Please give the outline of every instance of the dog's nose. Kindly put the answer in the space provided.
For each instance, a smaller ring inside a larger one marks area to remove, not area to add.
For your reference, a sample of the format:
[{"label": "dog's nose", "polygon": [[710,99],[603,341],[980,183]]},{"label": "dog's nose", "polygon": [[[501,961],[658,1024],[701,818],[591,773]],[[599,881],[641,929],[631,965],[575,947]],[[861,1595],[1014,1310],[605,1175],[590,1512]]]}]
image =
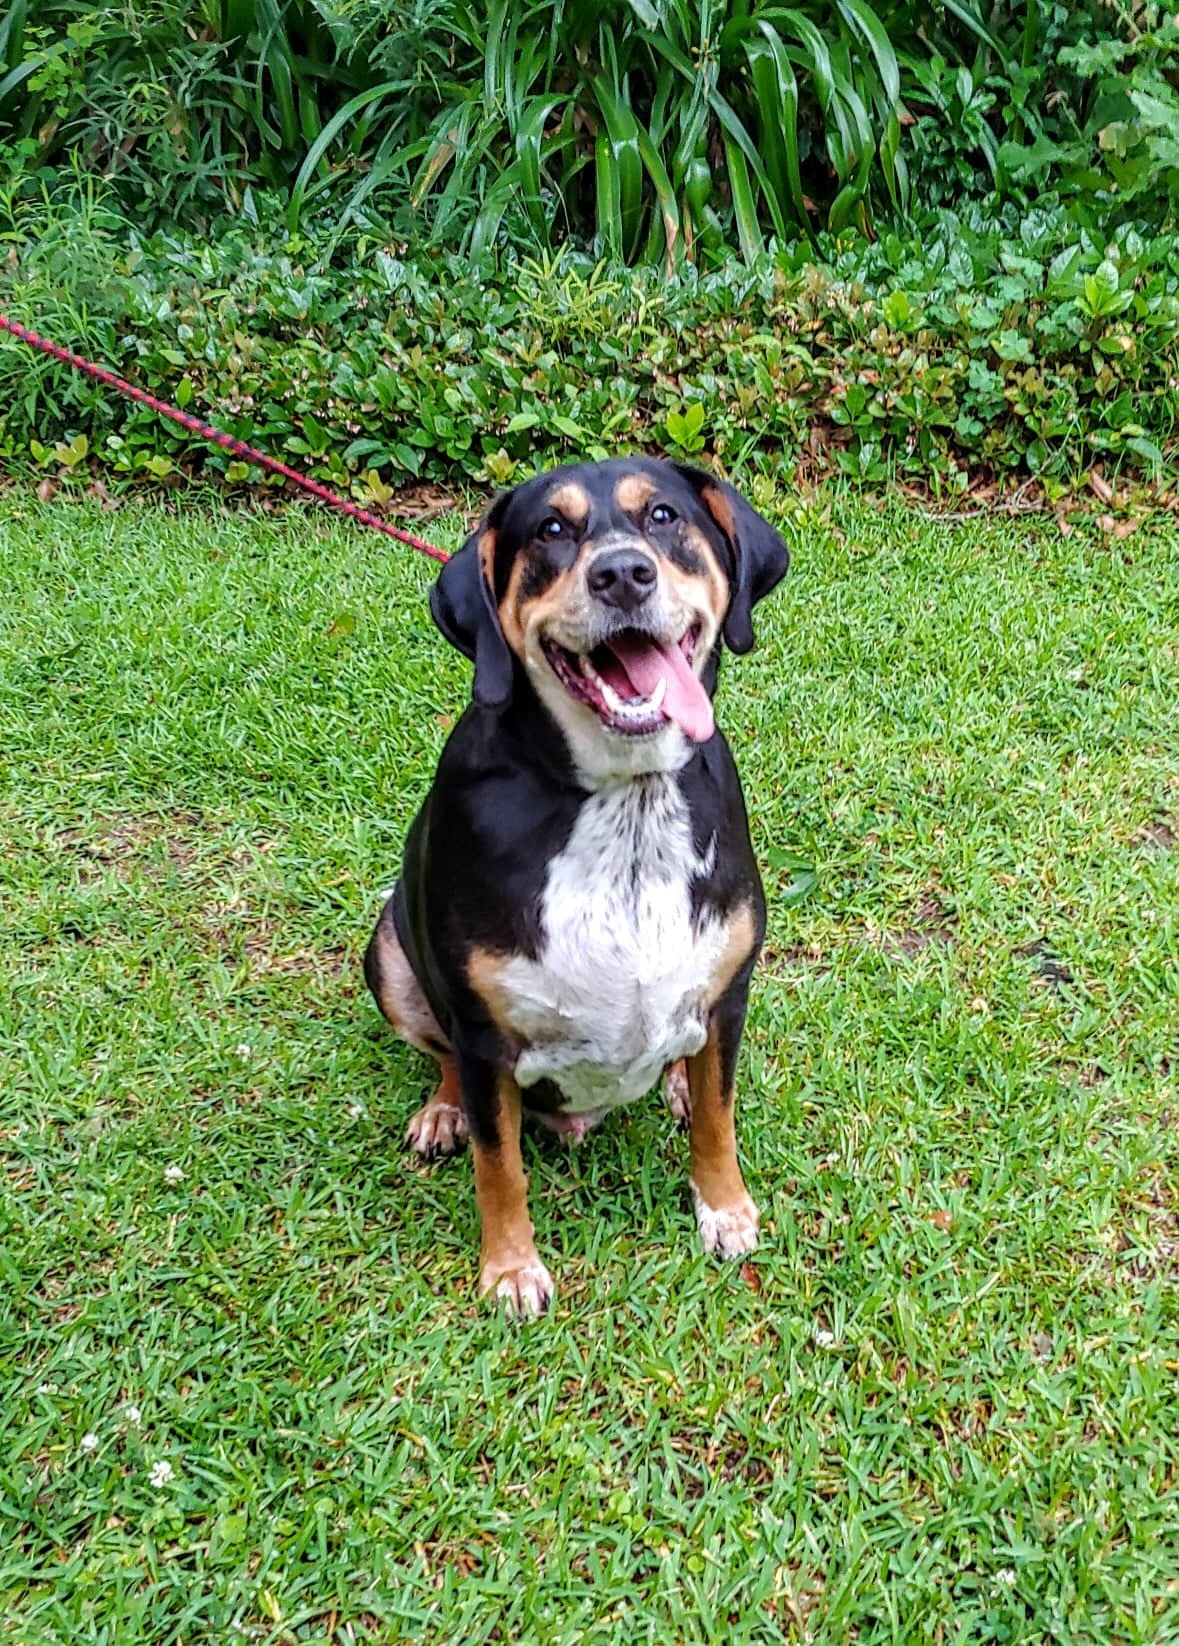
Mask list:
[{"label": "dog's nose", "polygon": [[604,603],[626,612],[634,611],[647,600],[655,586],[658,575],[657,565],[649,556],[628,547],[603,552],[593,562],[587,575],[589,591]]}]

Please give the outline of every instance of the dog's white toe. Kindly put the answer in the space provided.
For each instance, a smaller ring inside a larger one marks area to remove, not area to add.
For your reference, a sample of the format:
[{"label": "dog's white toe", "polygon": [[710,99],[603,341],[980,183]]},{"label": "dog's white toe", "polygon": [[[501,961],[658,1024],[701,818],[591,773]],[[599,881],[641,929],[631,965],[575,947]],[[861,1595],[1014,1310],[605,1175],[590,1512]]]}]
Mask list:
[{"label": "dog's white toe", "polygon": [[691,1186],[700,1236],[705,1251],[726,1258],[737,1258],[755,1249],[758,1244],[759,1213],[753,1201],[746,1195],[742,1201],[728,1207],[713,1208],[705,1202],[694,1181]]},{"label": "dog's white toe", "polygon": [[496,1300],[504,1303],[509,1318],[537,1318],[549,1310],[555,1291],[555,1286],[549,1271],[538,1258],[509,1270],[501,1270],[492,1264],[485,1265],[480,1280],[480,1294],[484,1296],[493,1295]]},{"label": "dog's white toe", "polygon": [[430,1100],[415,1113],[409,1123],[406,1135],[407,1144],[425,1161],[457,1152],[468,1141],[468,1128],[466,1118],[461,1108],[451,1104]]}]

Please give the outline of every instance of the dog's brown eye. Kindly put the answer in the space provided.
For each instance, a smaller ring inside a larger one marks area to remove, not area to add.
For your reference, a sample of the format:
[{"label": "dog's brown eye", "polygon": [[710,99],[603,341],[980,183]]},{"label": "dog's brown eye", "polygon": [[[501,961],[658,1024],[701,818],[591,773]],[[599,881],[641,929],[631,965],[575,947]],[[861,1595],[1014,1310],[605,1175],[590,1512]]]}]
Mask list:
[{"label": "dog's brown eye", "polygon": [[668,505],[660,503],[653,506],[650,512],[650,521],[655,524],[669,524],[677,518],[675,511]]},{"label": "dog's brown eye", "polygon": [[561,536],[564,531],[564,523],[556,517],[548,517],[542,522],[537,531],[537,537],[546,540],[553,540]]}]

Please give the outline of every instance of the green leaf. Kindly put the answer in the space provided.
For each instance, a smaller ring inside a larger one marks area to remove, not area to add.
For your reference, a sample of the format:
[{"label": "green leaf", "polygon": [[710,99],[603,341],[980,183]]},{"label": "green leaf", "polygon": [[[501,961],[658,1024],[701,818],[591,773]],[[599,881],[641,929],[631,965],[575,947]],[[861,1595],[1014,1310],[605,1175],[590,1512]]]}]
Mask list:
[{"label": "green leaf", "polygon": [[837,0],[837,9],[854,30],[860,33],[867,42],[875,59],[888,103],[895,106],[900,100],[900,73],[896,57],[884,26],[865,0]]},{"label": "green leaf", "polygon": [[1027,337],[1016,331],[1008,329],[1000,331],[993,344],[995,351],[1002,360],[1016,362],[1027,359],[1031,354],[1031,346]]},{"label": "green leaf", "polygon": [[814,890],[818,883],[818,875],[814,862],[787,850],[771,847],[765,853],[766,865],[781,877],[778,887],[772,892],[772,901],[779,906],[789,906],[800,902]]},{"label": "green leaf", "polygon": [[725,138],[724,145],[729,184],[741,253],[747,263],[753,263],[765,248],[758,220],[754,195],[744,154],[730,139]]},{"label": "green leaf", "polygon": [[1123,447],[1144,458],[1156,472],[1161,470],[1165,461],[1163,452],[1156,443],[1143,436],[1128,436],[1123,441]]},{"label": "green leaf", "polygon": [[898,328],[902,327],[911,319],[912,309],[908,296],[902,291],[896,290],[887,294],[881,305],[881,311],[888,325]]},{"label": "green leaf", "polygon": [[368,110],[375,104],[406,89],[406,81],[392,80],[370,87],[347,101],[324,127],[306,155],[293,184],[286,216],[288,228],[293,229],[298,226],[304,198],[311,180],[321,160],[338,133],[361,112]]},{"label": "green leaf", "polygon": [[605,123],[607,140],[616,175],[612,188],[618,203],[618,212],[622,233],[622,256],[633,256],[641,226],[643,163],[639,142],[639,126],[632,112],[616,98],[604,76],[599,74],[591,84]]}]

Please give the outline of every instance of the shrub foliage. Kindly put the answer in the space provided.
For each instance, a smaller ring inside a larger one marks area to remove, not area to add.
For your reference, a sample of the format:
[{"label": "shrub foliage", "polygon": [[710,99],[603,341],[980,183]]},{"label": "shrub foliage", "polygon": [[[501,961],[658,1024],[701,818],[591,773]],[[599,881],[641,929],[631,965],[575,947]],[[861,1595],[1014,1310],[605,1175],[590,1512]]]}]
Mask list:
[{"label": "shrub foliage", "polygon": [[766,244],[879,220],[902,226],[919,206],[979,199],[1025,201],[1059,188],[1076,221],[1090,227],[1135,217],[1159,226],[1175,204],[1179,162],[1179,21],[1157,5],[1128,0],[1071,5],[972,0],[818,0],[790,6],[763,0],[571,0],[495,0],[483,7],[452,0],[204,0],[196,7],[169,0],[106,8],[71,0],[15,0],[0,13],[0,140],[28,178],[71,162],[108,178],[141,224],[203,226],[223,213],[253,215],[263,194],[280,200],[290,228],[323,223],[445,242],[475,253],[503,239],[536,253],[569,239],[611,260],[713,263],[737,246],[751,262]]},{"label": "shrub foliage", "polygon": [[[920,243],[888,233],[870,248],[850,235],[825,243],[820,264],[804,249],[705,274],[595,264],[568,253],[511,262],[493,279],[456,257],[407,260],[378,244],[360,245],[345,268],[315,260],[305,241],[262,251],[243,233],[213,243],[157,236],[127,259],[118,248],[126,230],[92,205],[22,245],[3,300],[15,312],[106,359],[142,385],[203,410],[232,431],[370,499],[409,478],[503,482],[533,464],[639,446],[686,454],[708,451],[730,467],[802,461],[870,479],[917,473],[954,489],[983,472],[1023,469],[1064,483],[1098,459],[1156,473],[1173,460],[1179,371],[1179,240],[1120,228],[1108,241],[1072,227],[1061,206],[995,221],[987,212],[946,215]],[[57,467],[96,462],[124,474],[160,477],[195,459],[245,481],[249,473],[154,416],[6,340],[0,350],[0,459]]]}]

